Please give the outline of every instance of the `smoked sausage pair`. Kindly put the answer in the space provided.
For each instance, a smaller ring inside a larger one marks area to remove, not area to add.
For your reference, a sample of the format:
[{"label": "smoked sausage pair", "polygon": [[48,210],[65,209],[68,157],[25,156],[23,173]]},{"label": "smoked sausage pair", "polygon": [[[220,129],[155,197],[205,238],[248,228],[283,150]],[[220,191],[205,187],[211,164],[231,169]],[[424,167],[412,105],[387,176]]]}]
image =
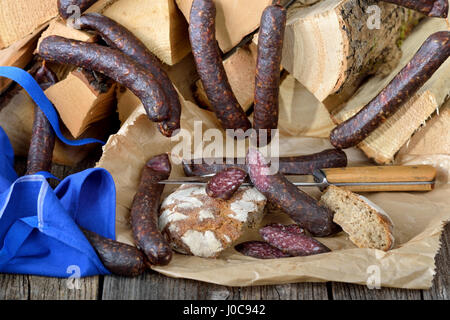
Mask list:
[{"label": "smoked sausage pair", "polygon": [[264,241],[250,241],[242,243],[236,246],[235,249],[245,255],[248,256],[260,259],[272,259],[301,256],[306,256],[330,252],[331,250],[320,242],[307,234],[305,230],[298,225],[294,224],[290,225],[285,225],[274,223],[260,229],[259,232]]},{"label": "smoked sausage pair", "polygon": [[[202,81],[207,96],[212,105],[216,115],[223,128],[246,131],[251,128],[251,124],[232,91],[223,64],[220,51],[217,44],[215,34],[215,23],[216,9],[213,0],[193,0],[190,15],[189,33],[193,54],[196,64],[198,73]],[[270,142],[271,130],[277,128],[278,120],[278,96],[280,80],[280,67],[284,33],[286,21],[286,10],[278,5],[272,5],[265,9],[262,16],[258,44],[258,53],[255,88],[254,125],[255,131],[259,139],[259,130],[266,130],[267,140],[263,142],[258,139],[258,143],[265,144]]]},{"label": "smoked sausage pair", "polygon": [[[158,123],[158,128],[163,135],[170,137],[177,133],[180,126],[181,106],[178,95],[172,83],[163,69],[160,61],[146,47],[137,37],[123,26],[108,17],[95,13],[89,13],[81,16],[78,20],[78,24],[82,29],[95,31],[100,35],[109,47],[67,39],[56,36],[51,36],[44,39],[39,48],[39,54],[45,59],[53,60],[65,64],[70,64],[102,73],[128,88],[141,100],[150,120]],[[79,5],[83,11],[95,1],[60,1],[59,4],[61,17],[68,18],[64,13],[69,5]]]}]

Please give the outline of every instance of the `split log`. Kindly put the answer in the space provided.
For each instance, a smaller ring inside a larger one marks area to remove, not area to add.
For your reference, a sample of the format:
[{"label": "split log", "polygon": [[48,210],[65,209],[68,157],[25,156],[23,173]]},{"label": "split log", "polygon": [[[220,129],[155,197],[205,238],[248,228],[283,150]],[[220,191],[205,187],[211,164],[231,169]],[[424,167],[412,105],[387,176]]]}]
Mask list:
[{"label": "split log", "polygon": [[[173,65],[181,61],[191,50],[188,35],[187,24],[183,16],[176,6],[174,0],[100,0],[85,12],[98,12],[116,21],[124,26],[140,39],[148,48],[153,53],[163,62],[169,65]],[[53,22],[44,36],[55,35],[60,35],[72,39],[81,40],[85,39],[91,41],[94,34],[72,28],[59,19],[57,22]]]},{"label": "split log", "polygon": [[[32,132],[35,105],[33,101],[23,89],[20,89],[11,97],[4,104],[0,111],[0,126],[4,129],[10,140],[16,156],[27,156]],[[99,145],[93,144],[77,147],[65,145],[57,138],[53,155],[53,162],[60,165],[74,166],[86,158],[91,151]],[[107,128],[111,128],[113,121],[110,117],[88,128],[79,138],[88,138],[106,139],[107,133]],[[70,134],[66,127],[62,124],[61,130],[65,137],[69,139],[75,139]]]},{"label": "split log", "polygon": [[323,103],[321,102],[299,82],[290,75],[286,75],[282,80],[280,85],[279,102],[279,121],[278,126],[280,133],[286,136],[302,136],[328,138],[331,131],[335,126],[328,111]]},{"label": "split log", "polygon": [[[443,104],[450,94],[450,59],[448,59],[413,97],[384,123],[362,142],[358,146],[367,156],[379,164],[391,163],[399,150],[410,138],[413,134],[430,116],[433,112]],[[404,42],[401,47],[403,54],[400,63],[387,77],[376,76],[372,78],[358,90],[357,94],[349,100],[339,112],[332,116],[336,123],[340,123],[352,117],[380,92],[409,61],[430,34],[443,30],[448,30],[445,20],[426,18]]]},{"label": "split log", "polygon": [[396,158],[406,155],[436,155],[441,154],[450,155],[450,100],[448,100],[427,122],[416,131],[411,138],[400,150]]},{"label": "split log", "polygon": [[35,53],[37,53],[39,47],[42,40],[49,36],[54,35],[61,36],[70,39],[82,41],[87,42],[94,42],[98,39],[93,33],[86,32],[81,30],[74,29],[67,25],[66,21],[62,20],[60,17],[51,21],[48,27],[42,34],[40,38],[36,47]]},{"label": "split log", "polygon": [[[0,66],[12,66],[20,68],[25,68],[31,61],[33,56],[33,52],[36,46],[37,41],[41,33],[45,26],[38,29],[34,31],[34,32],[20,40],[17,41],[7,48],[0,50]],[[4,91],[13,82],[6,78],[0,78],[0,93],[1,95]]]},{"label": "split log", "polygon": [[[377,73],[388,74],[397,64],[401,55],[396,42],[401,41],[422,15],[416,12],[392,4],[370,0],[324,0],[309,7],[295,4],[289,8],[285,36],[282,65],[289,72],[322,102],[331,94],[340,92],[349,87],[353,87],[369,75]],[[377,22],[377,13],[380,17]]]},{"label": "split log", "polygon": [[0,21],[0,49],[6,48],[15,42],[25,37],[49,22],[50,20],[58,15],[57,0],[1,0]]},{"label": "split log", "polygon": [[446,100],[448,101],[423,125],[399,151],[395,158],[395,164],[402,165],[407,165],[426,164],[434,166],[438,171],[438,182],[449,183],[450,171],[450,100]]},{"label": "split log", "polygon": [[[224,68],[228,78],[231,87],[241,107],[246,111],[253,105],[255,85],[256,62],[257,56],[257,49],[255,44],[252,41],[250,44],[237,48],[236,51],[223,61]],[[194,96],[197,104],[201,107],[211,110],[213,109],[207,97],[201,81],[200,79],[195,83]]]},{"label": "split log", "polygon": [[[216,38],[219,46],[223,53],[230,51],[233,48],[246,36],[256,30],[259,26],[262,13],[267,6],[271,5],[273,0],[249,0],[245,1],[245,5],[241,0],[215,0],[214,2],[216,6]],[[188,22],[193,0],[175,0],[178,6]]]},{"label": "split log", "polygon": [[61,119],[67,127],[73,137],[78,138],[91,124],[107,117],[113,113],[115,108],[115,83],[101,75],[80,69],[77,69],[69,74],[66,78],[47,89],[45,93],[58,111]]},{"label": "split log", "polygon": [[178,10],[174,0],[119,0],[107,6],[99,12],[123,25],[139,38],[149,49],[153,53],[166,64],[173,65],[182,60],[191,50],[188,35],[187,24],[180,11]]},{"label": "split log", "polygon": [[[181,61],[173,66],[163,65],[163,68],[179,93],[183,98],[183,99],[191,102],[195,101],[192,90],[196,82],[199,78],[192,53],[188,55]],[[116,90],[117,104],[117,110],[119,115],[119,119],[122,124],[125,122],[135,109],[135,108],[141,104],[140,100],[129,90],[119,85]]]}]

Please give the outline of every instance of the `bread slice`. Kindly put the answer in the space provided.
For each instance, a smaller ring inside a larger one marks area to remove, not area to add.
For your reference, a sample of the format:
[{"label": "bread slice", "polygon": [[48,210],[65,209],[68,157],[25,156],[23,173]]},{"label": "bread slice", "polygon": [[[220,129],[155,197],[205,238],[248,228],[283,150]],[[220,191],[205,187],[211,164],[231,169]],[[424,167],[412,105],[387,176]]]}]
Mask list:
[{"label": "bread slice", "polygon": [[348,234],[351,241],[357,246],[361,248],[371,248],[386,251],[393,248],[394,243],[393,228],[393,222],[384,210],[366,198],[344,189],[334,186],[329,186],[323,194],[320,201],[325,205],[335,212],[334,218],[334,222],[342,227],[343,230]]}]

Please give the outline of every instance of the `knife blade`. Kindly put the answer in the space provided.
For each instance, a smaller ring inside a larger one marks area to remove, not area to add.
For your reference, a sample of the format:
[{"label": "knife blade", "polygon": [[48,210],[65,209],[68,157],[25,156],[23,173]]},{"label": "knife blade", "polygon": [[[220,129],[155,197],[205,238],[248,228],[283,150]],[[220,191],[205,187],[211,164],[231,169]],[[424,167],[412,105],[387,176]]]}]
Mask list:
[{"label": "knife blade", "polygon": [[[338,186],[352,191],[363,192],[390,191],[429,191],[433,189],[435,183],[436,171],[434,167],[426,165],[420,165],[418,166],[382,166],[356,167],[336,168],[315,170],[313,175],[301,175],[285,176],[290,182],[299,187],[317,187],[322,190],[330,185]],[[212,176],[201,176],[199,177],[182,177],[161,181],[161,184],[173,184],[178,185],[183,184],[206,185]],[[241,186],[252,186],[252,182],[246,182]]]}]

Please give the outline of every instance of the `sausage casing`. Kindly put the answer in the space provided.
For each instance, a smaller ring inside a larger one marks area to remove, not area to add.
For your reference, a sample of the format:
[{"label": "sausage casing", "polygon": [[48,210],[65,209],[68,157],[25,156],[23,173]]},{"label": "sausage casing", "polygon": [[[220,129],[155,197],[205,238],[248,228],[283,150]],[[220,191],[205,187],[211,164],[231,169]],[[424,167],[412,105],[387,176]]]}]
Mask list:
[{"label": "sausage casing", "polygon": [[166,97],[160,85],[150,72],[146,71],[142,66],[118,50],[91,43],[87,43],[80,41],[67,39],[59,36],[49,36],[42,41],[39,47],[39,55],[45,59],[52,60],[64,64],[70,64],[94,71],[102,73],[129,89],[141,100],[148,115],[152,121],[158,122],[169,119],[169,109]]},{"label": "sausage casing", "polygon": [[236,167],[230,167],[218,173],[208,181],[206,188],[206,192],[209,196],[213,198],[217,198],[225,200],[229,200],[233,195],[239,188],[245,180],[247,173],[246,171]]},{"label": "sausage casing", "polygon": [[[270,142],[272,133],[271,130],[276,129],[278,125],[279,107],[280,70],[284,35],[286,20],[286,11],[282,6],[274,5],[266,8],[262,15],[258,40],[258,48],[255,87],[254,104],[254,120],[253,127],[256,131],[258,138],[258,145],[262,146]],[[267,139],[261,139],[260,130],[265,130]]]},{"label": "sausage casing", "polygon": [[[279,168],[279,172],[285,175],[302,175],[313,174],[314,170],[319,169],[343,167],[347,167],[347,156],[342,150],[334,149],[328,149],[318,153],[307,155],[288,157],[280,157],[278,161]],[[226,159],[218,158],[202,158],[204,159],[183,160],[183,168],[186,176],[199,176],[215,174],[230,167],[237,167],[244,170],[248,170],[244,159],[234,159],[233,163],[227,164]]]},{"label": "sausage casing", "polygon": [[70,10],[69,6],[76,6],[80,8],[80,13],[82,13],[96,2],[99,0],[58,0],[58,8],[60,16],[65,19],[69,18],[72,13],[74,13]]},{"label": "sausage casing", "polygon": [[373,131],[383,123],[416,93],[450,55],[450,31],[440,31],[429,36],[412,58],[408,63],[378,95],[356,114],[352,117],[338,125],[331,133],[330,138],[331,143],[337,148],[343,149],[355,146],[364,140]]},{"label": "sausage casing", "polygon": [[249,241],[238,244],[234,248],[239,252],[247,256],[248,256],[260,259],[275,259],[282,258],[291,257],[290,255],[272,246],[266,242],[260,241]]},{"label": "sausage casing", "polygon": [[161,86],[165,93],[169,105],[170,113],[170,118],[158,124],[160,132],[164,135],[170,137],[180,128],[181,105],[178,94],[167,74],[163,69],[161,63],[157,57],[151,53],[145,45],[131,32],[123,26],[111,19],[98,13],[88,13],[81,16],[79,20],[79,24],[81,28],[96,31],[110,47],[116,48],[143,66],[151,73]]},{"label": "sausage casing", "polygon": [[[31,175],[41,171],[50,171],[52,163],[54,146],[55,146],[55,133],[50,123],[41,109],[37,106],[35,106],[33,127],[27,162],[27,168],[26,175]],[[44,64],[35,73],[34,77],[42,89],[45,90],[57,82],[58,82],[57,76],[48,68]]]},{"label": "sausage casing", "polygon": [[137,276],[143,273],[147,267],[145,255],[135,247],[122,243],[103,237],[95,233],[85,229],[81,229],[86,237],[95,250],[100,259],[106,268],[113,274],[118,275],[132,277]]},{"label": "sausage casing", "polygon": [[254,148],[250,148],[247,157],[248,173],[253,184],[267,199],[271,203],[278,207],[290,216],[295,222],[315,236],[328,236],[340,231],[340,227],[333,222],[334,213],[329,209],[322,205],[316,200],[299,189],[289,181],[280,173],[271,174],[269,166],[259,151]]},{"label": "sausage casing", "polygon": [[189,26],[189,35],[193,54],[196,64],[198,73],[205,89],[206,94],[212,106],[219,121],[224,129],[242,129],[244,132],[251,128],[251,124],[232,91],[223,64],[215,36],[215,23],[216,9],[213,0],[194,0],[191,8]]},{"label": "sausage casing", "polygon": [[137,245],[146,255],[152,265],[166,265],[171,261],[172,255],[172,251],[170,245],[161,233],[158,226],[158,216],[161,196],[165,185],[157,183],[170,177],[171,165],[167,154],[163,154],[150,159],[146,164],[143,169],[138,190],[133,200],[131,211],[131,222],[134,239]]},{"label": "sausage casing", "polygon": [[329,248],[317,240],[307,235],[300,233],[294,233],[271,226],[267,226],[259,230],[261,237],[272,246],[291,256],[306,256],[329,252],[331,251]]},{"label": "sausage casing", "polygon": [[449,7],[448,0],[389,0],[382,0],[382,1],[391,3],[411,9],[412,9],[428,16],[431,17],[447,18],[448,12]]}]

